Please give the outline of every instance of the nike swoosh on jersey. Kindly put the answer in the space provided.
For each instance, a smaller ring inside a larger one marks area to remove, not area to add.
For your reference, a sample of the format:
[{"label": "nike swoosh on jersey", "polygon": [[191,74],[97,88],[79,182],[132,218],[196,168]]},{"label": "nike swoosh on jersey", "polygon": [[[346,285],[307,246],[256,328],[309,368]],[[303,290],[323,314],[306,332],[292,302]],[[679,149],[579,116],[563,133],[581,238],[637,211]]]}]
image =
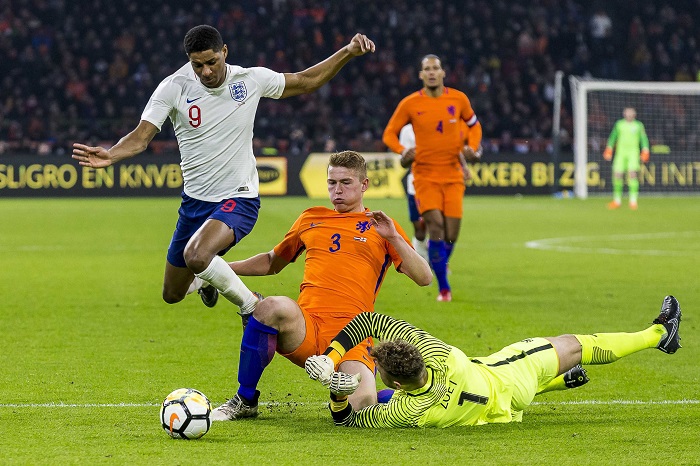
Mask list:
[{"label": "nike swoosh on jersey", "polygon": [[324,223],[325,222],[321,222],[315,223],[316,222],[311,222],[310,226],[311,228],[315,227]]},{"label": "nike swoosh on jersey", "polygon": [[188,104],[191,103],[195,102],[195,101],[200,99],[203,97],[202,96],[192,99],[187,98],[186,101]]}]

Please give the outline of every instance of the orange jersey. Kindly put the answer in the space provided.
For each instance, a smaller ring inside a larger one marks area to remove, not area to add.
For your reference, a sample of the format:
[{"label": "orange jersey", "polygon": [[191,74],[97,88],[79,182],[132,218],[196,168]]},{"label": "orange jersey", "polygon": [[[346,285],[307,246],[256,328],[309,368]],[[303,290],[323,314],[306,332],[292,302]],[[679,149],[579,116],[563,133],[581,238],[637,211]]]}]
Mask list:
[{"label": "orange jersey", "polygon": [[429,97],[421,90],[409,95],[400,102],[385,129],[382,140],[393,152],[402,153],[405,148],[399,142],[398,135],[402,127],[409,123],[413,125],[416,143],[416,155],[411,168],[415,177],[438,182],[463,182],[462,172],[458,157],[464,145],[465,136],[460,119],[464,120],[469,128],[469,144],[475,151],[481,143],[481,126],[467,96],[456,89],[445,87],[442,95],[438,97]]},{"label": "orange jersey", "polygon": [[469,129],[469,127],[464,120],[460,120],[460,136],[463,142],[463,144],[469,144],[470,127]]},{"label": "orange jersey", "polygon": [[[292,263],[302,252],[306,251],[304,275],[298,300],[299,306],[313,314],[324,313],[347,313],[354,314],[373,311],[376,297],[391,262],[398,269],[401,263],[400,255],[389,242],[377,234],[364,213],[340,213],[325,207],[313,207],[303,211],[283,239],[273,250],[276,255]],[[395,228],[409,245],[410,241],[400,225],[394,221]]]}]

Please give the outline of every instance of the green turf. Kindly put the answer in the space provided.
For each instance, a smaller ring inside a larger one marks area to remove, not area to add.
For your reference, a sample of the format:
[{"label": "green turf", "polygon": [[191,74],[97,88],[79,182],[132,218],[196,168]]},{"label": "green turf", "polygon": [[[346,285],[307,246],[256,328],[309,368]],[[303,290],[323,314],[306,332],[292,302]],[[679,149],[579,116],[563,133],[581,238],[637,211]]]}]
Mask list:
[{"label": "green turf", "polygon": [[[545,394],[525,413],[524,423],[441,430],[366,431],[333,427],[324,404],[326,393],[297,367],[277,356],[261,381],[263,405],[259,419],[215,424],[203,439],[191,442],[170,440],[159,427],[157,406],[172,389],[191,386],[205,392],[216,405],[234,393],[241,328],[233,307],[222,302],[214,309],[205,308],[195,295],[172,307],[160,298],[166,249],[175,223],[178,199],[93,199],[86,200],[0,199],[0,337],[3,363],[0,372],[0,463],[5,464],[406,464],[698,464],[700,377],[696,310],[700,297],[700,202],[695,198],[641,198],[639,212],[605,210],[605,199],[574,200],[543,197],[467,197],[461,237],[450,264],[454,302],[435,303],[436,287],[419,288],[393,270],[387,277],[375,309],[408,320],[474,356],[485,355],[523,337],[604,331],[636,331],[651,323],[665,294],[675,294],[683,305],[683,349],[671,356],[652,349],[610,365],[589,367],[590,383],[581,389]],[[266,198],[255,231],[225,257],[232,260],[272,249],[303,208],[326,202],[297,198]],[[294,263],[277,276],[244,278],[248,286],[265,294],[297,295],[302,266]],[[384,209],[409,229],[404,200],[367,201],[368,207]],[[538,242],[553,250],[527,248],[525,243]]]}]

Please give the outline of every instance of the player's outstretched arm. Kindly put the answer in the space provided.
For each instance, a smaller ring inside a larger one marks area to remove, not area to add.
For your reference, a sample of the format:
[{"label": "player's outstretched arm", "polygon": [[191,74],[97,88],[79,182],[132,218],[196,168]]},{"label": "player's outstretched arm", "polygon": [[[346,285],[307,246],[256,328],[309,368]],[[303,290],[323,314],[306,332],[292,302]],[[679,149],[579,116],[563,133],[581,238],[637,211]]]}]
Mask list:
[{"label": "player's outstretched arm", "polygon": [[229,266],[237,275],[246,276],[257,276],[272,275],[276,274],[289,264],[290,262],[276,255],[273,249],[266,253],[261,253],[244,260],[231,262],[230,261]]},{"label": "player's outstretched arm", "polygon": [[315,91],[332,79],[351,58],[376,51],[374,42],[362,34],[357,33],[351,40],[349,44],[342,48],[325,60],[303,71],[295,73],[285,73],[285,88],[281,96],[283,98],[294,96]]},{"label": "player's outstretched arm", "polygon": [[400,271],[409,277],[416,283],[421,286],[426,286],[430,284],[432,280],[432,272],[429,265],[397,231],[392,219],[382,211],[371,211],[366,214],[370,219],[371,223],[379,235],[386,239],[396,250],[402,260],[400,267]]},{"label": "player's outstretched arm", "polygon": [[95,168],[104,168],[126,158],[132,157],[144,151],[158,131],[157,127],[149,122],[142,120],[134,130],[119,140],[119,142],[109,149],[102,147],[93,147],[78,143],[73,144],[73,151],[72,158],[77,159],[80,165]]}]

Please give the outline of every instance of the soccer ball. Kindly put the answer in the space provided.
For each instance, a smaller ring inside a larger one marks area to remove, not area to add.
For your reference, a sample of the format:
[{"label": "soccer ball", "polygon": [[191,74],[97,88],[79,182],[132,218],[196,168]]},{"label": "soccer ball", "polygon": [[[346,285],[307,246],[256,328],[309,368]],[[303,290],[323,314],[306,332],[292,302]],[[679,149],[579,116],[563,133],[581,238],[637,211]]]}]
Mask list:
[{"label": "soccer ball", "polygon": [[202,437],[209,430],[211,423],[210,415],[211,411],[211,406],[210,402],[204,394],[197,390],[188,388],[182,388],[172,392],[165,398],[160,411],[160,416],[161,424],[165,432],[173,438],[178,439],[196,439]]}]

